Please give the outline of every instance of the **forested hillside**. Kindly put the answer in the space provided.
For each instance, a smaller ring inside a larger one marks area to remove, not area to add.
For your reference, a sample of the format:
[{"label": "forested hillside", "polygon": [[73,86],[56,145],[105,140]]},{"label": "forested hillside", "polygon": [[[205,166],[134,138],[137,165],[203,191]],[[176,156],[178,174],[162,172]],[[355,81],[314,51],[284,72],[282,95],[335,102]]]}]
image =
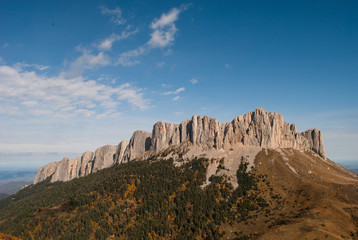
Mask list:
[{"label": "forested hillside", "polygon": [[[256,213],[262,211],[268,204],[261,195],[262,189],[258,191],[258,184],[267,184],[263,175],[255,176],[254,171],[247,172],[247,165],[243,160],[237,172],[237,177],[240,187],[235,190],[224,176],[214,176],[210,178],[211,183],[205,188],[201,187],[206,179],[206,170],[209,160],[202,158],[183,163],[180,167],[175,167],[172,160],[160,160],[153,158],[148,161],[135,161],[105,169],[94,174],[67,182],[57,182],[52,184],[46,181],[24,189],[7,199],[0,201],[0,232],[25,239],[152,239],[174,238],[179,239],[217,239],[223,236],[227,227],[251,218],[257,217]],[[236,231],[235,236],[245,239],[249,236]]]}]

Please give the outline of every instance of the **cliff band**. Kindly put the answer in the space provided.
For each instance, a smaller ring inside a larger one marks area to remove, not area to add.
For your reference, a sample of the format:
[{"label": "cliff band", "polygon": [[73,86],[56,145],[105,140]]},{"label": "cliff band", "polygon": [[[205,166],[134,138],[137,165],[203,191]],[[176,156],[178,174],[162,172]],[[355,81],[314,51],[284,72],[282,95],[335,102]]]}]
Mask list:
[{"label": "cliff band", "polygon": [[205,116],[193,116],[190,120],[186,120],[178,124],[171,123],[157,122],[153,127],[152,133],[144,131],[135,131],[129,142],[125,140],[120,142],[118,146],[108,145],[99,148],[94,152],[86,152],[80,157],[74,159],[64,158],[59,162],[53,162],[39,169],[34,181],[35,184],[51,176],[51,182],[60,181],[68,181],[72,179],[90,174],[118,163],[123,163],[148,155],[156,154],[172,146],[179,146],[184,143],[188,143],[193,146],[199,147],[205,152],[207,150],[229,151],[233,146],[238,147],[252,146],[272,149],[289,148],[304,151],[311,151],[319,155],[322,159],[326,159],[326,155],[321,132],[317,129],[312,129],[298,133],[294,124],[286,123],[280,113],[271,113],[262,108],[258,108],[254,111],[237,117],[230,122],[220,123],[214,118],[210,118]]}]

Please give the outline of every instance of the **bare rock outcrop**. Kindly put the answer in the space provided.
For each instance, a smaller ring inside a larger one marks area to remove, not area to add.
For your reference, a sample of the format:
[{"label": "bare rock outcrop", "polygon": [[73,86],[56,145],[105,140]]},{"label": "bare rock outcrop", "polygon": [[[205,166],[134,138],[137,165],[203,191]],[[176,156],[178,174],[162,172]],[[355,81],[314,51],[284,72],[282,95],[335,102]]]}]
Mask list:
[{"label": "bare rock outcrop", "polygon": [[94,158],[94,153],[88,151],[83,154],[81,158],[81,166],[79,170],[78,176],[85,176],[91,173],[92,173],[92,169]]},{"label": "bare rock outcrop", "polygon": [[94,160],[92,169],[92,173],[93,173],[99,170],[110,167],[111,166],[115,163],[115,159],[114,156],[117,151],[117,146],[110,145],[106,145],[97,149],[95,152]]},{"label": "bare rock outcrop", "polygon": [[79,167],[80,162],[80,158],[78,157],[74,159],[66,158],[65,156],[59,163],[51,179],[51,182],[62,181],[68,181],[78,176]]},{"label": "bare rock outcrop", "polygon": [[124,140],[119,143],[114,159],[115,157],[115,162],[118,163],[123,163],[124,158],[124,154],[126,149],[129,144],[130,143],[126,140]]},{"label": "bare rock outcrop", "polygon": [[65,158],[62,161],[51,163],[44,167],[40,168],[35,178],[34,184],[41,181],[52,175],[51,182],[58,181],[67,181],[77,177],[85,176],[118,163],[121,164],[141,157],[145,154],[157,153],[172,146],[178,146],[183,143],[189,142],[194,146],[200,147],[204,151],[211,149],[218,150],[227,150],[238,145],[275,149],[284,148],[290,148],[305,151],[312,151],[324,159],[326,155],[321,132],[317,129],[311,129],[298,134],[295,124],[286,123],[280,113],[271,113],[262,108],[258,108],[254,111],[237,117],[230,122],[220,123],[214,118],[210,118],[206,116],[198,116],[194,115],[191,119],[183,121],[179,124],[167,123],[160,121],[154,124],[152,132],[140,131],[135,131],[129,142],[124,140],[118,146],[108,145],[99,148],[94,152],[85,152],[82,157],[73,159]]},{"label": "bare rock outcrop", "polygon": [[151,138],[152,134],[149,132],[144,131],[140,130],[136,130],[138,131],[135,131],[129,142],[122,159],[121,162],[126,162],[130,161],[143,154],[150,149],[151,143]]},{"label": "bare rock outcrop", "polygon": [[52,176],[55,172],[59,163],[60,162],[51,162],[45,166],[40,168],[37,173],[34,180],[34,184],[38,183],[39,182],[43,181],[48,177]]},{"label": "bare rock outcrop", "polygon": [[186,120],[179,124],[157,122],[153,127],[151,151],[158,152],[172,145],[176,145],[188,140],[194,145],[202,146],[207,148],[226,149],[237,143],[241,143],[248,146],[258,146],[264,148],[291,148],[301,150],[311,150],[319,154],[322,158],[326,157],[322,136],[319,130],[316,129],[308,130],[302,133],[298,133],[295,125],[286,123],[280,113],[268,113],[264,108],[258,108],[254,111],[235,118],[232,122],[220,123],[215,119],[204,116],[193,116],[191,120]]},{"label": "bare rock outcrop", "polygon": [[323,137],[321,133],[318,129],[314,128],[303,132],[301,134],[308,140],[308,144],[311,150],[320,155],[321,157],[326,158],[326,154],[324,145],[323,141]]},{"label": "bare rock outcrop", "polygon": [[95,153],[91,152],[86,152],[80,157],[76,157],[75,159],[65,158],[58,162],[53,162],[45,166],[40,168],[35,178],[34,183],[35,184],[42,181],[51,176],[51,182],[62,181],[67,181],[93,173],[101,169],[107,168],[111,166],[115,163],[114,155],[117,150],[116,146],[107,145],[97,149]]}]

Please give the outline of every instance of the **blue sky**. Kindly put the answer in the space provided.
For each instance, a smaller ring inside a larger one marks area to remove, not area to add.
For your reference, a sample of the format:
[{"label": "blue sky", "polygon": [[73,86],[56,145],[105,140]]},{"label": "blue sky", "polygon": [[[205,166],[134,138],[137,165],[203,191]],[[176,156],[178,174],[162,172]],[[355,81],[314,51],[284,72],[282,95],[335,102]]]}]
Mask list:
[{"label": "blue sky", "polygon": [[286,122],[295,123],[299,131],[314,128],[322,129],[328,157],[338,162],[353,164],[358,161],[358,1],[348,1],[150,1],[0,1],[0,167],[40,166],[52,161],[58,161],[64,156],[74,157],[105,144],[117,144],[123,139],[129,139],[133,131],[139,129],[150,131],[154,123],[160,120],[179,123],[195,114],[214,117],[222,122],[231,121],[234,117],[251,111],[260,106],[269,111],[282,113]]}]

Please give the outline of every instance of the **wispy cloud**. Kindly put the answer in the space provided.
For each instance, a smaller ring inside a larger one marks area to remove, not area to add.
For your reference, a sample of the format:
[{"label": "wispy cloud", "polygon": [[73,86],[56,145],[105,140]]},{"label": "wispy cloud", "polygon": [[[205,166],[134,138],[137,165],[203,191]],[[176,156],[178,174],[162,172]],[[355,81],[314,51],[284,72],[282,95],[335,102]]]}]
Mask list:
[{"label": "wispy cloud", "polygon": [[15,67],[20,69],[25,68],[34,68],[34,69],[42,71],[47,69],[50,67],[48,66],[37,64],[28,64],[23,62],[21,63],[17,63],[16,62]]},{"label": "wispy cloud", "polygon": [[189,81],[193,84],[197,84],[198,83],[198,79],[197,78],[193,78]]},{"label": "wispy cloud", "polygon": [[175,95],[180,93],[181,92],[185,91],[185,88],[183,87],[180,88],[176,89],[178,90],[165,92],[164,91],[163,95]]},{"label": "wispy cloud", "polygon": [[146,43],[136,49],[125,52],[120,55],[117,64],[125,66],[130,66],[141,63],[137,60],[132,59],[149,52],[153,49],[158,48],[163,48],[171,46],[173,44],[177,30],[175,23],[179,18],[179,14],[183,11],[187,9],[188,5],[183,5],[178,8],[173,8],[167,13],[163,13],[159,19],[155,19],[150,25],[150,27],[153,31],[150,35],[150,40]]},{"label": "wispy cloud", "polygon": [[122,16],[122,11],[119,7],[113,8],[115,9],[110,9],[103,6],[101,8],[100,6],[101,12],[104,15],[109,15],[110,17],[110,21],[117,25],[120,25],[125,23],[126,21]]},{"label": "wispy cloud", "polygon": [[0,55],[0,64],[4,64],[5,62],[5,61]]},{"label": "wispy cloud", "polygon": [[39,116],[49,116],[61,118],[66,118],[79,116],[92,117],[105,113],[108,115],[118,113],[118,106],[122,106],[126,103],[136,109],[144,110],[150,108],[150,102],[144,96],[143,89],[134,87],[128,83],[123,84],[115,87],[99,83],[93,80],[87,80],[81,77],[68,78],[65,73],[54,77],[51,77],[31,71],[26,71],[18,67],[4,66],[0,66],[0,99],[2,106],[0,113],[13,115],[20,114],[27,114]]},{"label": "wispy cloud", "polygon": [[115,64],[125,66],[132,66],[140,63],[141,62],[137,60],[133,60],[132,58],[137,57],[143,54],[147,51],[146,48],[142,47],[140,47],[137,49],[128,51],[124,53],[122,53]]},{"label": "wispy cloud", "polygon": [[180,96],[175,96],[172,100],[172,101],[176,101],[180,99]]},{"label": "wispy cloud", "polygon": [[9,47],[9,43],[5,42],[2,47],[5,48]]},{"label": "wispy cloud", "polygon": [[135,34],[138,32],[138,29],[137,29],[130,31],[131,26],[129,26],[119,35],[114,33],[109,36],[108,38],[101,40],[97,46],[98,49],[103,51],[107,51],[111,49],[114,42],[126,39]]},{"label": "wispy cloud", "polygon": [[89,50],[81,49],[77,49],[81,51],[82,51],[82,55],[79,57],[73,62],[71,64],[70,76],[77,76],[81,75],[84,70],[89,69],[94,69],[99,66],[103,66],[110,65],[111,63],[109,56],[107,56],[104,52],[100,52],[97,54],[92,54]]},{"label": "wispy cloud", "polygon": [[[69,73],[71,77],[78,76],[82,74],[84,70],[93,69],[104,66],[121,64],[127,66],[136,64],[136,61],[124,61],[131,56],[123,55],[123,59],[121,59],[116,62],[112,62],[113,59],[108,51],[112,48],[113,44],[117,41],[124,40],[137,33],[138,29],[133,30],[131,25],[129,25],[119,34],[113,33],[108,37],[96,43],[92,44],[92,48],[82,48],[82,46],[77,46],[75,49],[83,54],[80,56],[70,64],[70,69]],[[118,8],[111,10],[106,8],[102,8],[102,13],[114,15],[115,19],[112,21],[117,21],[121,15],[121,10]],[[133,54],[136,55],[135,53],[128,52],[127,55]],[[139,49],[135,51],[139,51]]]}]

